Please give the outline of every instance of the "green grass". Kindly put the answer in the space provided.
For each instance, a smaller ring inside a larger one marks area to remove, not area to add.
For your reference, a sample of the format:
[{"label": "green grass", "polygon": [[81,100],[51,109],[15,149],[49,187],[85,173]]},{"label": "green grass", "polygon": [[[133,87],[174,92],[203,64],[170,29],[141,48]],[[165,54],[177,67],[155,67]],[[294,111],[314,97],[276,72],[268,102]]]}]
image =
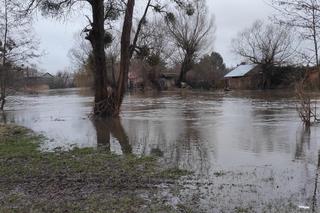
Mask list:
[{"label": "green grass", "polygon": [[[172,184],[176,179],[190,173],[176,169],[165,170],[158,164],[157,159],[152,157],[120,156],[89,148],[81,149],[77,148],[68,152],[43,153],[38,150],[41,139],[25,128],[0,124],[0,212],[143,212],[174,212],[173,208],[163,203],[156,195],[159,190],[160,184]],[[168,179],[173,180],[168,183]]]}]

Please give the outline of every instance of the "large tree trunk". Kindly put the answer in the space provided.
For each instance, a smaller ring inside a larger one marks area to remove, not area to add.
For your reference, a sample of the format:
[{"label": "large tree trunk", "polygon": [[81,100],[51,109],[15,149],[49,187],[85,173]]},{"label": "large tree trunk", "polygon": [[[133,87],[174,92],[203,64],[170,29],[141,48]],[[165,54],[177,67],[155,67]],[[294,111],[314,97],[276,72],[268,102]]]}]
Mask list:
[{"label": "large tree trunk", "polygon": [[188,52],[185,56],[184,60],[182,64],[179,77],[177,82],[177,86],[180,87],[182,82],[186,82],[186,76],[187,72],[191,70],[192,66],[192,54],[188,54]]},{"label": "large tree trunk", "polygon": [[6,91],[5,80],[5,71],[4,67],[0,65],[0,111],[3,111],[4,110],[5,100],[6,94],[5,89]]},{"label": "large tree trunk", "polygon": [[5,0],[4,3],[5,3],[4,12],[4,17],[5,21],[4,30],[3,44],[2,57],[2,66],[0,70],[1,71],[0,76],[0,100],[0,110],[2,111],[4,110],[4,106],[6,102],[6,95],[7,81],[6,83],[8,76],[8,69],[6,65],[7,63],[7,46],[8,28],[8,5],[7,0]]},{"label": "large tree trunk", "polygon": [[118,109],[116,101],[116,90],[114,85],[112,85],[108,78],[107,74],[106,61],[106,57],[104,47],[105,47],[104,38],[105,34],[104,25],[104,0],[95,0],[91,2],[92,6],[93,20],[92,26],[92,30],[89,35],[88,38],[92,45],[93,50],[94,72],[94,88],[95,92],[94,109],[94,115],[100,117],[112,117],[118,115]]},{"label": "large tree trunk", "polygon": [[5,90],[1,89],[0,102],[1,102],[0,105],[0,111],[3,111],[4,110],[4,106],[6,101],[5,96]]},{"label": "large tree trunk", "polygon": [[120,67],[120,71],[118,81],[117,96],[118,94],[117,103],[118,111],[120,111],[120,107],[122,103],[125,91],[127,86],[128,80],[128,74],[130,62],[130,51],[131,35],[132,25],[133,13],[135,2],[135,0],[128,0],[127,5],[124,21],[123,25],[121,41],[121,52]]},{"label": "large tree trunk", "polygon": [[121,42],[121,56],[119,78],[116,86],[112,81],[108,79],[106,64],[106,57],[104,49],[105,44],[104,41],[105,32],[104,27],[104,0],[94,0],[96,1],[91,1],[93,17],[92,30],[86,38],[91,42],[93,49],[95,97],[94,115],[98,117],[116,117],[120,114],[120,109],[123,99],[127,84],[130,59],[130,42],[132,25],[133,13],[135,2],[134,0],[128,0],[124,21]]},{"label": "large tree trunk", "polygon": [[[8,66],[4,66],[0,67],[0,73],[1,71],[0,80],[0,111],[3,111],[6,103],[7,91],[8,81],[7,83],[9,77],[10,67]],[[6,57],[4,57],[3,62],[5,65],[7,62]]]}]

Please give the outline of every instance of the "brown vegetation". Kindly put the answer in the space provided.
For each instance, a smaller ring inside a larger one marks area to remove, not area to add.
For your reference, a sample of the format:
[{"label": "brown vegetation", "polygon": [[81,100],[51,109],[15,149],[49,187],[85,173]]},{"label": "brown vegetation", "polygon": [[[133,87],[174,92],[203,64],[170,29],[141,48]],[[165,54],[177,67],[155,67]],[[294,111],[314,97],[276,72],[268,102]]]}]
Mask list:
[{"label": "brown vegetation", "polygon": [[308,81],[308,74],[306,74],[306,77],[297,84],[296,89],[296,94],[298,101],[297,110],[299,114],[299,117],[306,127],[310,127],[313,123],[318,122],[320,121],[320,118],[317,111],[317,100],[313,101],[310,95],[310,94],[307,93],[305,89],[307,85],[306,84]]}]

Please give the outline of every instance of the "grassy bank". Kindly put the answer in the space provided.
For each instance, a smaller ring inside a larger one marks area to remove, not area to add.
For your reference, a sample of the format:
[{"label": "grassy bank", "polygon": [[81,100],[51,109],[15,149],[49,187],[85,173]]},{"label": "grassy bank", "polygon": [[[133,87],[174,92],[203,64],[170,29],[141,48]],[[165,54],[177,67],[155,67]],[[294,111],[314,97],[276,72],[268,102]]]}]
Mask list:
[{"label": "grassy bank", "polygon": [[163,170],[158,164],[155,158],[138,158],[134,156],[119,156],[92,149],[77,149],[69,152],[41,153],[38,149],[41,139],[25,128],[0,124],[0,212],[173,212],[178,211],[158,196],[163,186],[175,186],[175,179],[187,173],[175,169]]}]

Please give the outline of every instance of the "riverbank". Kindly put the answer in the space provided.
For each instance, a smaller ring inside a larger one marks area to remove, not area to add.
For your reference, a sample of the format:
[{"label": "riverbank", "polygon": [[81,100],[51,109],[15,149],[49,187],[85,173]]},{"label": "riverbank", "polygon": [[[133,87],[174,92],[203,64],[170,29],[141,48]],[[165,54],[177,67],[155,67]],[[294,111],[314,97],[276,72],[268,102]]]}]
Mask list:
[{"label": "riverbank", "polygon": [[[303,186],[305,191],[315,192],[312,198],[308,196],[306,204],[301,198],[301,194],[285,190],[289,179],[292,183],[291,188],[300,186],[296,179],[294,169],[279,173],[270,165],[265,165],[260,167],[250,166],[229,170],[217,167],[214,173],[207,178],[196,174],[191,175],[187,172],[173,168],[167,168],[155,158],[151,157],[138,158],[132,155],[117,156],[100,150],[90,149],[77,149],[67,152],[58,151],[52,152],[38,152],[39,145],[43,139],[26,128],[10,125],[0,125],[0,213],[6,212],[129,212],[220,212],[317,212],[318,201],[317,197],[319,189],[311,187],[313,183]],[[302,210],[300,206],[307,208],[307,210]],[[313,176],[310,181],[315,181]]]},{"label": "riverbank", "polygon": [[180,204],[171,205],[169,200],[163,200],[159,195],[164,189],[174,188],[177,178],[187,174],[187,172],[175,169],[165,169],[160,166],[156,159],[151,157],[139,158],[132,155],[124,156],[119,156],[93,149],[77,149],[67,152],[58,152],[42,153],[38,149],[42,139],[26,128],[10,125],[0,125],[0,212],[173,212],[184,206]]}]

